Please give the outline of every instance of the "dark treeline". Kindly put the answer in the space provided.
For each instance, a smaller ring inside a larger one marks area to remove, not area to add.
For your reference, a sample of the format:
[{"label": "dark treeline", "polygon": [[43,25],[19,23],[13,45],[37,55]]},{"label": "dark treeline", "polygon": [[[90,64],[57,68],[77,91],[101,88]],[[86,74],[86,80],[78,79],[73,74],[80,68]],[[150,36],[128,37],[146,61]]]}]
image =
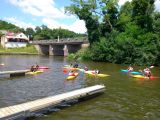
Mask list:
[{"label": "dark treeline", "polygon": [[[53,39],[57,39],[59,35],[59,38],[73,38],[83,37],[86,35],[84,34],[80,34],[64,29],[60,28],[56,29],[51,29],[44,25],[40,26],[37,26],[35,29],[35,30],[32,28],[28,28],[26,29],[20,28],[12,24],[5,21],[0,20],[0,30],[6,30],[17,33],[19,32],[23,32],[24,33],[32,40],[40,40]],[[0,33],[1,35],[3,34],[1,33]]]},{"label": "dark treeline", "polygon": [[132,0],[131,2],[127,2],[122,6],[118,6],[118,0],[72,0],[72,5],[66,7],[66,12],[70,14],[76,14],[80,19],[85,21],[87,30],[88,38],[90,43],[90,47],[82,56],[82,57],[90,59],[97,61],[103,61],[121,64],[123,63],[126,64],[149,65],[160,65],[160,19],[160,13],[155,11],[155,7],[154,4],[155,0]]}]

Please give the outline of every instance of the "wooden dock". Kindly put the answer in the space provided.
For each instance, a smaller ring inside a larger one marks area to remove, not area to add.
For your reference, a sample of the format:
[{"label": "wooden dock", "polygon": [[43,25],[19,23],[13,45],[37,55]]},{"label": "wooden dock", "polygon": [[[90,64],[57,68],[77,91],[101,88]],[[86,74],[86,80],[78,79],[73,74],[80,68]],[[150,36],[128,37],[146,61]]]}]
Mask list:
[{"label": "wooden dock", "polygon": [[0,120],[13,120],[24,117],[28,117],[35,112],[47,108],[51,106],[55,106],[65,101],[76,100],[90,96],[100,93],[104,92],[105,88],[105,86],[103,85],[97,85],[89,87],[88,87],[76,90],[61,94],[40,99],[24,103],[18,105],[10,106],[3,108],[0,109]]},{"label": "wooden dock", "polygon": [[25,73],[30,71],[28,70],[16,70],[12,71],[0,71],[0,75],[9,74],[11,76],[9,77],[21,76],[25,76]]}]

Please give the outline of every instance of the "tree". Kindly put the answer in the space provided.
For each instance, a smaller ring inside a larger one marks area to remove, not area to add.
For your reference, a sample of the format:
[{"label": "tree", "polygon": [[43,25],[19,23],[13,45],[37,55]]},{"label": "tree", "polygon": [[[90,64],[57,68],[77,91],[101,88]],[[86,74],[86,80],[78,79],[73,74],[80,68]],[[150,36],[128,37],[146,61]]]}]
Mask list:
[{"label": "tree", "polygon": [[38,26],[36,26],[35,31],[36,33],[40,33],[41,32],[41,28]]},{"label": "tree", "polygon": [[118,16],[117,27],[118,30],[122,32],[126,31],[125,30],[125,26],[126,28],[127,23],[131,22],[132,10],[132,6],[130,2],[126,2],[123,6],[121,6]]},{"label": "tree", "polygon": [[20,28],[12,24],[5,21],[0,20],[0,30],[7,30],[12,31],[16,30],[16,31],[20,29]]},{"label": "tree", "polygon": [[85,22],[85,23],[87,30],[88,37],[90,44],[95,43],[93,42],[99,41],[100,33],[99,27],[99,23],[98,18],[96,14],[94,16],[93,11],[96,11],[96,6],[97,8],[96,1],[97,0],[86,0],[88,1],[80,0],[72,0],[73,4],[70,6],[65,8],[65,11],[71,14],[77,15],[78,16],[80,20],[84,20]]},{"label": "tree", "polygon": [[154,10],[154,1],[156,0],[132,0],[133,11],[132,12],[132,16],[133,22],[134,20],[136,24],[140,26],[141,26],[142,29],[148,29],[146,30],[151,31],[153,30],[152,25],[153,21],[152,16],[151,16]]},{"label": "tree", "polygon": [[33,39],[34,33],[35,33],[33,29],[34,28],[27,28],[25,32],[26,35],[29,36],[29,39]]}]

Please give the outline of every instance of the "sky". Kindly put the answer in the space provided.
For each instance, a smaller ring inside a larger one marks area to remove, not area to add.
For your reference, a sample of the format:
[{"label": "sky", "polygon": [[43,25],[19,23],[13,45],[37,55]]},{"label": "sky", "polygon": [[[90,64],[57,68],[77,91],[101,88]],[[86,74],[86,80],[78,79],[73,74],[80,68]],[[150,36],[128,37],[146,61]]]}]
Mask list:
[{"label": "sky", "polygon": [[[16,25],[22,28],[25,28],[30,27],[34,28],[37,26],[45,25],[49,28],[53,29],[54,28],[59,28],[59,27],[73,31],[77,33],[84,33],[87,31],[85,27],[85,24],[83,20],[79,20],[77,16],[76,16],[65,14],[64,9],[65,6],[69,6],[72,2],[69,0],[1,0],[0,7],[0,19]],[[155,4],[157,12],[158,11],[160,11],[160,0],[156,0]],[[123,5],[126,1],[132,1],[130,0],[119,0],[119,5]]]}]

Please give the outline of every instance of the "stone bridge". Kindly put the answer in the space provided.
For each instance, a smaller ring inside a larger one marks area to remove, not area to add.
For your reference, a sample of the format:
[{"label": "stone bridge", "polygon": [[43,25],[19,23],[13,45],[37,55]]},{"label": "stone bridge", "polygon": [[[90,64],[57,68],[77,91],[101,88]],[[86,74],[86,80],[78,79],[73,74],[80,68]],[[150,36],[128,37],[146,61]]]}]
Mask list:
[{"label": "stone bridge", "polygon": [[87,39],[80,40],[74,39],[59,39],[61,40],[57,39],[59,40],[39,40],[31,41],[30,44],[34,45],[37,50],[39,54],[44,55],[49,55],[62,56],[66,56],[71,53],[75,53],[76,52],[82,48],[90,46],[89,45],[89,44],[87,40]]}]

